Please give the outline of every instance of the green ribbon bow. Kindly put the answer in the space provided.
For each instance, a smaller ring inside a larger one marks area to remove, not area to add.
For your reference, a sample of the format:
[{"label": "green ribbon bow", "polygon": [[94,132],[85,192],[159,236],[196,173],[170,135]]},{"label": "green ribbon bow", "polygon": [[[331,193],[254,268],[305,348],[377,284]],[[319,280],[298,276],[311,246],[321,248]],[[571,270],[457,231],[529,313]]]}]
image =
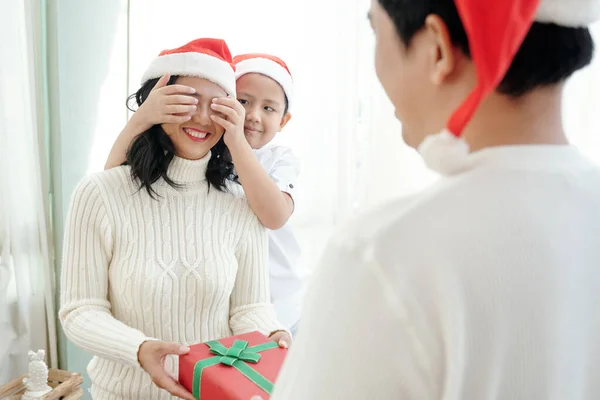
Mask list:
[{"label": "green ribbon bow", "polygon": [[197,362],[194,369],[193,386],[193,396],[200,400],[202,374],[205,368],[219,364],[223,364],[235,368],[259,387],[270,395],[273,388],[273,383],[268,380],[246,363],[258,363],[261,357],[260,352],[279,347],[278,344],[273,341],[260,345],[248,347],[248,341],[236,340],[232,347],[228,348],[216,340],[204,343],[209,346],[211,353],[216,354],[216,356]]}]

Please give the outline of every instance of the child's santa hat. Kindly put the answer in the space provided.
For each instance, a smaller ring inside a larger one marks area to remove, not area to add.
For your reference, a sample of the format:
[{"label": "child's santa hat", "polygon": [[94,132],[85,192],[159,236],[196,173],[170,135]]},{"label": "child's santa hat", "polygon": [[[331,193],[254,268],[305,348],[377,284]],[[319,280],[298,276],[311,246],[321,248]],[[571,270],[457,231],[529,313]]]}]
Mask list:
[{"label": "child's santa hat", "polygon": [[151,79],[158,78],[167,73],[172,75],[197,77],[206,79],[219,85],[232,97],[236,97],[235,70],[231,53],[225,41],[220,39],[201,38],[192,41],[179,48],[162,51],[151,63],[143,75],[142,84]]},{"label": "child's santa hat", "polygon": [[284,61],[277,57],[266,54],[253,53],[236,56],[233,60],[236,67],[236,78],[238,79],[243,76],[250,73],[256,73],[264,75],[276,81],[283,89],[288,101],[288,110],[291,109],[294,88],[292,76],[288,67]]},{"label": "child's santa hat", "polygon": [[534,21],[549,23],[571,27],[584,27],[597,20],[600,15],[600,0],[454,0],[469,40],[469,44],[478,79],[478,83],[474,90],[450,118],[444,131],[427,137],[419,147],[419,151],[429,167],[443,174],[450,174],[458,172],[465,168],[465,164],[469,150],[468,144],[460,137],[464,128],[470,120],[483,99],[495,90],[504,77]]}]

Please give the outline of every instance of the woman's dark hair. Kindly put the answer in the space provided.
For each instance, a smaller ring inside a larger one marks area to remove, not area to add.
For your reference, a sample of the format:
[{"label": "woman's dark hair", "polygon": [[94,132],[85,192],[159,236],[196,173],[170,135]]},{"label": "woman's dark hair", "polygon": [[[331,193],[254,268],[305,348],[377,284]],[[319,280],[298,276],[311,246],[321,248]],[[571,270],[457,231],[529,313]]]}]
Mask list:
[{"label": "woman's dark hair", "polygon": [[[535,22],[531,28],[506,75],[496,91],[514,97],[519,97],[538,87],[557,84],[569,78],[573,73],[589,64],[593,57],[594,43],[588,28],[565,27],[553,24]],[[454,0],[378,0],[391,18],[404,45],[409,46],[414,35],[424,27],[426,17],[431,14],[437,15],[445,21],[454,44],[470,57],[470,52],[467,36],[457,10]],[[502,0],[486,0],[490,1],[504,1]]]},{"label": "woman's dark hair", "polygon": [[[173,143],[160,125],[155,125],[134,139],[127,152],[126,159],[123,165],[130,165],[132,179],[140,182],[140,190],[145,189],[153,199],[157,194],[151,185],[161,178],[174,188],[182,188],[181,184],[173,181],[167,174],[168,168],[175,155],[175,148]],[[233,180],[233,173],[234,169],[230,153],[222,138],[211,150],[211,157],[208,163],[206,174],[206,179],[209,184],[209,191],[211,186],[220,191],[226,191],[226,180]],[[131,105],[134,99],[138,107],[143,104],[158,81],[157,77],[148,81],[134,94],[127,99],[127,106],[130,110],[135,112]],[[179,76],[171,76],[168,85],[174,84]]]}]

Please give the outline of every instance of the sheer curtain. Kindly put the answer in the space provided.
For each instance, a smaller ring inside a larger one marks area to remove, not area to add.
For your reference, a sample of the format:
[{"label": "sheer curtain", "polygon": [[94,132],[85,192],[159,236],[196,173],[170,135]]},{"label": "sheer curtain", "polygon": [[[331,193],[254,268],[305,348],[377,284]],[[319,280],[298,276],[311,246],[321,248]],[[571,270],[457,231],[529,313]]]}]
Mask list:
[{"label": "sheer curtain", "polygon": [[31,349],[45,349],[52,367],[57,365],[56,345],[55,314],[53,302],[54,282],[51,266],[48,203],[48,192],[47,169],[44,145],[45,122],[42,83],[42,12],[39,1],[29,0],[3,3],[3,11],[0,15],[0,36],[4,38],[0,51],[0,339],[0,384],[27,372],[28,359],[27,352]]}]

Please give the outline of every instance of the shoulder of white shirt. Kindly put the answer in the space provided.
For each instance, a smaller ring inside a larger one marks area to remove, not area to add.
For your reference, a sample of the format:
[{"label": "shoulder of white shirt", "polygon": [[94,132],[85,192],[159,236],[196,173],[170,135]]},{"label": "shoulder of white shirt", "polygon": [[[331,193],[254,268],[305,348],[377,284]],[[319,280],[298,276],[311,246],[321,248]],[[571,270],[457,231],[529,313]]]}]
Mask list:
[{"label": "shoulder of white shirt", "polygon": [[256,154],[259,159],[262,163],[274,162],[282,158],[288,159],[296,161],[299,159],[294,153],[291,148],[285,146],[269,144],[260,149],[256,150]]}]

